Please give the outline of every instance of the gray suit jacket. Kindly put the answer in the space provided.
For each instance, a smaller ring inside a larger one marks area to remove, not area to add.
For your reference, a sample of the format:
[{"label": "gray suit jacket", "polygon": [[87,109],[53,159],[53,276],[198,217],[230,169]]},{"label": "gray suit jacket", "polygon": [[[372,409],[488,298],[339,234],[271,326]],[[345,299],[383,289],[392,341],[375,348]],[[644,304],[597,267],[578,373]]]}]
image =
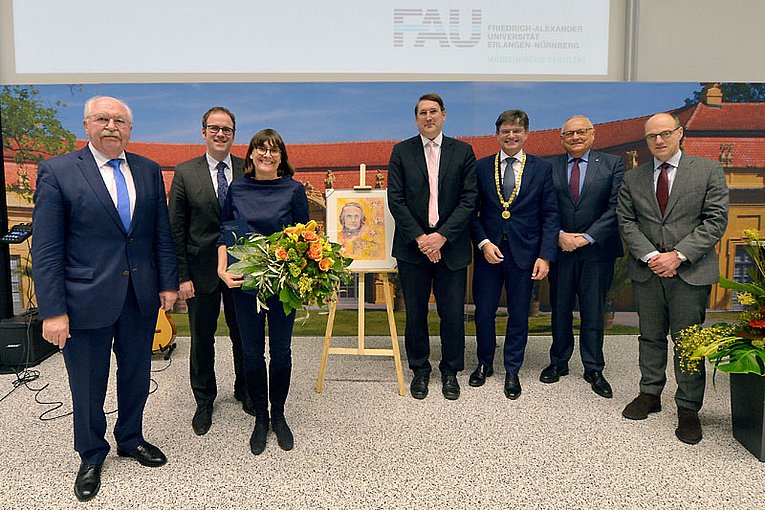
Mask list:
[{"label": "gray suit jacket", "polygon": [[620,192],[616,211],[620,230],[630,255],[629,275],[632,280],[645,282],[653,273],[640,258],[655,250],[662,252],[677,250],[688,258],[677,270],[679,278],[692,285],[709,285],[717,282],[719,278],[718,258],[714,248],[724,234],[728,219],[728,190],[722,168],[717,162],[682,154],[663,218],[660,213],[653,182],[653,161],[626,172]]},{"label": "gray suit jacket", "polygon": [[[220,210],[205,155],[181,163],[176,167],[169,195],[169,214],[173,239],[175,244],[181,282],[192,280],[197,293],[210,293],[216,289],[219,281],[217,273],[217,245],[220,233]],[[243,159],[231,155],[233,179],[242,177]]]}]

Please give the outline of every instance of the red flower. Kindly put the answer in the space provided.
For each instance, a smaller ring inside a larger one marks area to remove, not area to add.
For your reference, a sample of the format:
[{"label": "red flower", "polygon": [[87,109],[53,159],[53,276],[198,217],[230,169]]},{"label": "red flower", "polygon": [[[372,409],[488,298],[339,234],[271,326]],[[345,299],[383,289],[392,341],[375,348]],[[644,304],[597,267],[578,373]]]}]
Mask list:
[{"label": "red flower", "polygon": [[749,327],[757,329],[765,329],[765,319],[754,319],[749,322]]}]

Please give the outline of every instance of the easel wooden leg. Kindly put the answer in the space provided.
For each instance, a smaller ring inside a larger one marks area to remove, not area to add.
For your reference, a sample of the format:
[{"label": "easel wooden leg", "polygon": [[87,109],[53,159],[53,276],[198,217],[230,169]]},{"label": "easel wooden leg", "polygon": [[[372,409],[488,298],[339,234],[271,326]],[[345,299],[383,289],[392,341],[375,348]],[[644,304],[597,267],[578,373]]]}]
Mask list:
[{"label": "easel wooden leg", "polygon": [[327,324],[325,332],[325,337],[318,379],[317,381],[316,392],[321,393],[323,389],[324,377],[329,354],[331,337],[333,329],[337,306],[337,296],[334,295],[329,305],[329,312]]},{"label": "easel wooden leg", "polygon": [[382,278],[387,313],[391,337],[393,354],[400,395],[404,396],[406,395],[399,344],[393,308],[393,298],[391,294],[388,275],[387,273],[383,273]]}]

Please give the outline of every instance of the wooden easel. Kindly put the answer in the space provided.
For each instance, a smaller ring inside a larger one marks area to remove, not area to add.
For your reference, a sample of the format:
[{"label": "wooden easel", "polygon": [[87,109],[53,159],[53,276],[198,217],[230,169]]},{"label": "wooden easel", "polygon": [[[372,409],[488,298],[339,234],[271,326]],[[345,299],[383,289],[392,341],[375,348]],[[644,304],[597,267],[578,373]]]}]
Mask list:
[{"label": "wooden easel", "polygon": [[[337,307],[336,296],[330,303],[322,355],[316,389],[317,393],[321,393],[323,389],[325,372],[329,354],[354,355],[393,356],[398,382],[400,396],[406,396],[400,351],[393,310],[393,298],[390,288],[388,271],[374,270],[357,270],[358,280],[358,323],[357,332],[358,340],[356,348],[331,347],[331,339]],[[365,343],[365,280],[364,275],[369,272],[381,273],[389,327],[392,345],[390,349],[382,348],[366,348]],[[370,186],[365,185],[366,164],[360,164],[360,185],[353,188],[357,190],[371,190]]]}]

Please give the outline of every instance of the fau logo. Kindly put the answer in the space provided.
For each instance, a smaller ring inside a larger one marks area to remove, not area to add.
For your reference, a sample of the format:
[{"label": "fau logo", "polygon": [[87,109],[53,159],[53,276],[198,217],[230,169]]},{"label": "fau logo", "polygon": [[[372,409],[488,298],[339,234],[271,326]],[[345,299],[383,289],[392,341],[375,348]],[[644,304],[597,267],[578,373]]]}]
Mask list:
[{"label": "fau logo", "polygon": [[393,9],[393,47],[404,47],[406,33],[415,36],[412,46],[416,48],[424,47],[427,42],[434,41],[442,48],[451,47],[466,48],[475,46],[479,43],[481,36],[481,28],[482,10],[472,8],[469,20],[469,27],[464,30],[470,36],[464,40],[461,35],[461,18],[459,9],[449,9],[446,17],[437,9]]}]

